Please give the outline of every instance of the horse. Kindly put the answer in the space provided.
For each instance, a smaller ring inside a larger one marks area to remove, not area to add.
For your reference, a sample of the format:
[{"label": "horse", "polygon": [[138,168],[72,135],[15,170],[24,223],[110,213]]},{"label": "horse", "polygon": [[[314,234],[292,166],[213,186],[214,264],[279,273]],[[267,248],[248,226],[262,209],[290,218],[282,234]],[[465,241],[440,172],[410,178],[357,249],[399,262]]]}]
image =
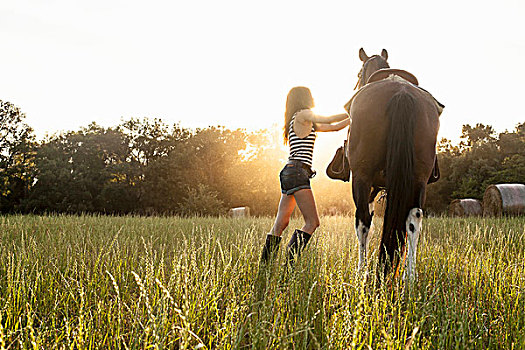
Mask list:
[{"label": "horse", "polygon": [[356,207],[355,218],[355,230],[357,235],[359,254],[358,271],[362,271],[367,265],[368,238],[373,216],[370,207],[380,190],[386,190],[387,201],[380,246],[379,257],[378,280],[385,279],[392,270],[399,271],[402,254],[406,251],[406,266],[402,279],[414,280],[416,276],[416,257],[418,241],[422,225],[426,186],[432,174],[436,160],[436,143],[439,126],[439,117],[444,106],[435,100],[432,95],[418,86],[417,78],[405,71],[391,69],[387,61],[388,53],[384,48],[380,55],[368,56],[362,47],[359,51],[359,57],[363,64],[358,76],[358,91],[345,107],[352,118],[352,125],[349,131],[347,156],[351,169],[353,199]]}]

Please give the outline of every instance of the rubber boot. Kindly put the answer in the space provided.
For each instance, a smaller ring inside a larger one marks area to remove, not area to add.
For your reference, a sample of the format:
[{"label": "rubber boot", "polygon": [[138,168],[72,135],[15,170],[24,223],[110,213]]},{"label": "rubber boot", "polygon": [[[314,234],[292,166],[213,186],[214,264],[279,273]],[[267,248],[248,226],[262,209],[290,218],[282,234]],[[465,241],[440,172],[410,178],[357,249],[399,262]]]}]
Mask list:
[{"label": "rubber boot", "polygon": [[261,258],[260,260],[261,264],[265,264],[269,262],[270,260],[274,258],[279,248],[280,243],[282,239],[282,237],[273,235],[271,234],[267,234],[266,239],[266,241],[262,251]]},{"label": "rubber boot", "polygon": [[287,246],[287,261],[289,266],[293,266],[296,257],[299,257],[301,253],[307,244],[310,239],[312,235],[308,233],[298,229],[296,229],[293,234]]}]

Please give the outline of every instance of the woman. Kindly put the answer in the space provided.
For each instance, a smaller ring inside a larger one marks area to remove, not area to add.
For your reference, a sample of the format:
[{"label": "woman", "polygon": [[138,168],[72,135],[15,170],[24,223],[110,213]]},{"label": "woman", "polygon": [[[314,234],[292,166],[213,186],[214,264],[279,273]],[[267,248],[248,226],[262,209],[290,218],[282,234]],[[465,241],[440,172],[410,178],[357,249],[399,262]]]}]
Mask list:
[{"label": "woman", "polygon": [[305,221],[303,228],[295,230],[288,244],[287,261],[292,264],[295,258],[307,244],[313,233],[319,225],[319,219],[313,194],[310,185],[310,178],[316,174],[311,168],[314,144],[316,137],[316,132],[338,131],[350,125],[351,121],[346,113],[326,117],[315,114],[311,110],[315,105],[309,89],[305,87],[293,87],[287,95],[284,125],[284,142],[290,144],[290,155],[287,163],[280,173],[281,191],[282,193],[275,222],[271,230],[267,235],[261,258],[262,262],[267,263],[278,249],[283,231],[288,225],[292,213],[297,203]]}]

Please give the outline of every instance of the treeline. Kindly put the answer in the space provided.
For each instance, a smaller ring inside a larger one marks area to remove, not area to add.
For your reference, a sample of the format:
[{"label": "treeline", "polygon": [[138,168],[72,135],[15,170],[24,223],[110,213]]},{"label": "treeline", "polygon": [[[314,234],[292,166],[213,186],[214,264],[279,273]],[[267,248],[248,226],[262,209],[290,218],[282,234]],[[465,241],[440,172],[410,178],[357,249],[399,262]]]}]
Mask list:
[{"label": "treeline", "polygon": [[[113,127],[105,128],[93,123],[76,131],[64,132],[37,142],[30,126],[25,123],[22,111],[11,103],[0,101],[0,213],[72,213],[212,215],[225,214],[230,207],[249,206],[253,215],[275,215],[280,195],[278,174],[287,156],[279,130],[261,130],[254,132],[216,127],[197,129],[184,128],[180,124],[168,125],[159,119],[128,119]],[[525,182],[525,123],[521,123],[513,132],[495,133],[492,127],[479,124],[474,127],[467,125],[463,127],[462,140],[458,146],[443,138],[437,147],[442,179],[428,187],[426,209],[435,213],[445,212],[451,199],[468,197],[481,199],[487,186],[494,183]],[[354,213],[349,184],[331,180],[322,174],[326,165],[319,165],[319,176],[312,182],[320,214]]]},{"label": "treeline", "polygon": [[428,186],[426,207],[430,210],[437,213],[446,211],[450,202],[454,199],[469,198],[483,199],[484,191],[490,184],[507,183],[525,183],[525,122],[517,125],[512,133],[507,131],[497,134],[490,125],[477,124],[476,126],[464,125],[462,129],[461,142],[457,145],[453,145],[450,140],[442,139],[438,145],[438,157],[441,174],[441,179],[434,184]]},{"label": "treeline", "polygon": [[[115,127],[105,128],[94,123],[80,129],[51,136],[42,141],[36,141],[32,129],[24,121],[24,113],[8,102],[1,102],[0,144],[2,149],[0,156],[0,212],[39,213],[76,213],[141,214],[213,215],[224,214],[230,207],[249,206],[253,215],[275,215],[280,195],[278,174],[286,157],[278,130],[263,130],[252,132],[216,127],[189,129],[176,124],[168,125],[159,119],[129,119]],[[317,195],[325,211],[346,212],[350,210],[350,192],[344,196],[349,200],[339,201],[333,198],[341,184],[325,181]]]}]

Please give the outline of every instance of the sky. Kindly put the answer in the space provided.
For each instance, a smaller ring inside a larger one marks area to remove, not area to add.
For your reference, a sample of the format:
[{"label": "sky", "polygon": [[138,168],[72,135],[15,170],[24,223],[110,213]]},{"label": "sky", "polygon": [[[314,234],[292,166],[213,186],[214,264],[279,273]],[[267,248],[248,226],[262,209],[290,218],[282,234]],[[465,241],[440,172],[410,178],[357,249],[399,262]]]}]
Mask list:
[{"label": "sky", "polygon": [[[383,48],[388,50],[390,67],[405,69],[416,75],[421,85],[446,106],[441,118],[440,136],[458,141],[462,125],[481,123],[492,125],[497,131],[512,130],[517,123],[524,122],[525,40],[525,1],[391,1],[227,0],[162,1],[106,0],[77,1],[73,0],[2,0],[0,4],[0,40],[2,44],[0,59],[0,99],[14,103],[22,109],[38,137],[66,130],[75,130],[92,122],[108,127],[132,117],[158,117],[170,124],[178,122],[184,127],[203,127],[214,125],[254,130],[282,124],[286,95],[290,88],[300,85],[310,87],[316,103],[316,112],[325,115],[343,112],[343,106],[353,94],[361,64],[357,52],[362,46],[369,55],[379,54]],[[334,144],[341,143],[347,133],[341,132],[321,137]]]}]

